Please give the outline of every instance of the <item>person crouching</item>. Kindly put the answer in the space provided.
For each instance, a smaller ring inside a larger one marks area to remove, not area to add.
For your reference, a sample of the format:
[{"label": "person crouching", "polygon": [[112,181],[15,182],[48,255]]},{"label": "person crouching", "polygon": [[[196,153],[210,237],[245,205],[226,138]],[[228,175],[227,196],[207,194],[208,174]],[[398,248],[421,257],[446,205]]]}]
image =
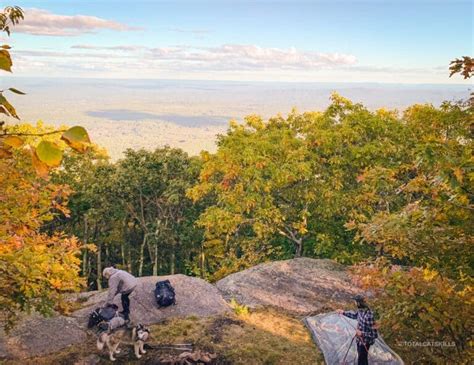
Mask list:
[{"label": "person crouching", "polygon": [[103,270],[103,277],[108,279],[108,287],[109,285],[107,300],[106,305],[112,304],[114,299],[116,295],[121,294],[122,312],[120,312],[123,316],[126,321],[130,320],[129,319],[130,311],[130,301],[129,296],[137,286],[138,280],[132,275],[126,271],[117,269],[113,267],[108,267]]}]

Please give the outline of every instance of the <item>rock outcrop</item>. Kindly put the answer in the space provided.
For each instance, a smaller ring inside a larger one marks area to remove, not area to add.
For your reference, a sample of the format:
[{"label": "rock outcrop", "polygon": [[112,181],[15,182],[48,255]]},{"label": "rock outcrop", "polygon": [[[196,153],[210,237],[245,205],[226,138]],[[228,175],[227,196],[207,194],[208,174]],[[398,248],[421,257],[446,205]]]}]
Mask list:
[{"label": "rock outcrop", "polygon": [[[228,305],[215,286],[201,279],[182,275],[171,275],[173,276],[149,277],[139,278],[139,284],[130,297],[132,313],[131,320],[136,323],[142,323],[147,325],[159,323],[167,318],[178,317],[196,316],[201,317],[222,314],[230,310]],[[107,290],[77,294],[70,299],[81,305],[81,309],[74,312],[68,317],[58,315],[48,318],[34,315],[24,318],[11,332],[8,336],[0,331],[0,358],[21,359],[49,354],[85,341],[88,333],[86,327],[89,314],[96,308],[103,304],[107,295]],[[159,309],[156,305],[153,292],[157,281],[169,279],[176,292],[177,305]],[[120,296],[116,296],[115,303],[120,306]]]},{"label": "rock outcrop", "polygon": [[0,331],[0,359],[22,359],[56,352],[75,344],[83,342],[87,339],[87,335],[85,331],[81,329],[75,319],[63,316],[45,317],[36,314],[22,319],[12,331],[7,335],[2,331]]},{"label": "rock outcrop", "polygon": [[358,291],[351,283],[345,267],[331,260],[323,259],[298,258],[296,259],[264,263],[243,271],[229,275],[216,283],[217,287],[228,301],[233,298],[238,302],[253,308],[259,306],[273,306],[298,315],[305,315],[339,307]]},{"label": "rock outcrop", "polygon": [[[139,285],[130,296],[131,304],[131,318],[133,322],[149,325],[159,323],[168,318],[193,316],[204,317],[218,315],[231,310],[225,299],[235,298],[238,302],[251,307],[271,305],[295,314],[303,315],[317,312],[343,305],[356,291],[351,285],[344,267],[330,260],[318,260],[306,258],[265,263],[241,272],[230,275],[213,285],[201,279],[182,275],[139,278]],[[89,337],[86,327],[89,314],[104,303],[107,294],[105,290],[83,293],[71,296],[71,300],[80,308],[67,317],[58,315],[49,318],[33,315],[25,318],[7,335],[0,330],[0,359],[22,359],[50,354],[86,341]],[[176,292],[177,305],[159,309],[156,305],[154,297],[154,290],[156,281],[169,279]],[[120,308],[120,296],[116,296],[115,302]]]}]

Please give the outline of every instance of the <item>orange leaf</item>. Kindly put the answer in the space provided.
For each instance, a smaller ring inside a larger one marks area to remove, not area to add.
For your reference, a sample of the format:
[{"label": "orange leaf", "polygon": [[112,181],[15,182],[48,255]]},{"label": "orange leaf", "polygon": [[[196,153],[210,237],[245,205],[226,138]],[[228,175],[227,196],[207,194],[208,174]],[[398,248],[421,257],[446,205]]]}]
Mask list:
[{"label": "orange leaf", "polygon": [[17,148],[21,147],[24,143],[24,140],[21,138],[17,136],[7,136],[1,140],[6,145],[10,146],[11,147]]},{"label": "orange leaf", "polygon": [[40,160],[36,154],[35,150],[32,147],[30,150],[32,158],[32,163],[36,171],[37,175],[43,178],[44,178],[48,177],[49,171],[49,169],[47,165]]},{"label": "orange leaf", "polygon": [[463,173],[461,169],[459,168],[455,168],[453,171],[455,176],[458,181],[458,182],[462,183],[463,181]]},{"label": "orange leaf", "polygon": [[11,157],[12,153],[8,148],[5,148],[0,146],[0,158],[7,158]]},{"label": "orange leaf", "polygon": [[71,128],[64,132],[61,138],[63,140],[72,148],[77,151],[82,153],[86,151],[90,143],[90,139],[87,132],[84,128],[79,126],[76,126]]}]

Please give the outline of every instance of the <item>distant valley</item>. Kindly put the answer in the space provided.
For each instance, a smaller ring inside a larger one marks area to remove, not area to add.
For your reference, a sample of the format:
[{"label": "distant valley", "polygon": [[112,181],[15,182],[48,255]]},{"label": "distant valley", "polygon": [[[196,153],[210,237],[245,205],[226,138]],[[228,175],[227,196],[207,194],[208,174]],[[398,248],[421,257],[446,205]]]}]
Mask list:
[{"label": "distant valley", "polygon": [[320,110],[328,106],[331,93],[335,91],[354,101],[360,102],[372,109],[383,107],[402,110],[412,103],[431,103],[438,105],[445,100],[458,100],[466,98],[469,92],[467,85],[418,85],[396,84],[251,82],[157,80],[140,80],[30,78],[10,77],[1,79],[2,88],[15,87],[26,92],[26,96],[9,96],[25,123],[39,120],[55,125],[84,125],[94,141],[108,150],[111,157],[115,160],[121,157],[123,151],[128,148],[142,148],[151,149],[166,145],[181,148],[191,154],[197,154],[202,150],[214,151],[216,134],[225,133],[229,120],[234,119],[241,121],[248,114],[258,114],[266,118],[279,113],[286,115],[295,106],[299,111]]}]

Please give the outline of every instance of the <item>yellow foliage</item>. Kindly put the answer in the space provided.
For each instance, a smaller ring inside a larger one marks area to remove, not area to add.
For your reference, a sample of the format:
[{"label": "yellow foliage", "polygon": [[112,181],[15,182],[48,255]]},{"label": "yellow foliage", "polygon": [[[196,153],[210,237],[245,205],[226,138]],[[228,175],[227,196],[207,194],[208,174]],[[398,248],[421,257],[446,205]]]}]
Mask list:
[{"label": "yellow foliage", "polygon": [[34,171],[32,163],[24,151],[16,151],[12,158],[0,160],[0,311],[0,319],[8,327],[13,324],[19,311],[29,311],[33,309],[45,314],[49,313],[52,309],[64,309],[65,305],[61,298],[61,293],[78,289],[82,283],[78,275],[80,262],[77,256],[80,246],[76,238],[69,238],[60,233],[50,234],[40,231],[42,225],[53,218],[55,214],[67,213],[67,200],[70,190],[66,187],[53,184],[46,179],[39,179]]}]

